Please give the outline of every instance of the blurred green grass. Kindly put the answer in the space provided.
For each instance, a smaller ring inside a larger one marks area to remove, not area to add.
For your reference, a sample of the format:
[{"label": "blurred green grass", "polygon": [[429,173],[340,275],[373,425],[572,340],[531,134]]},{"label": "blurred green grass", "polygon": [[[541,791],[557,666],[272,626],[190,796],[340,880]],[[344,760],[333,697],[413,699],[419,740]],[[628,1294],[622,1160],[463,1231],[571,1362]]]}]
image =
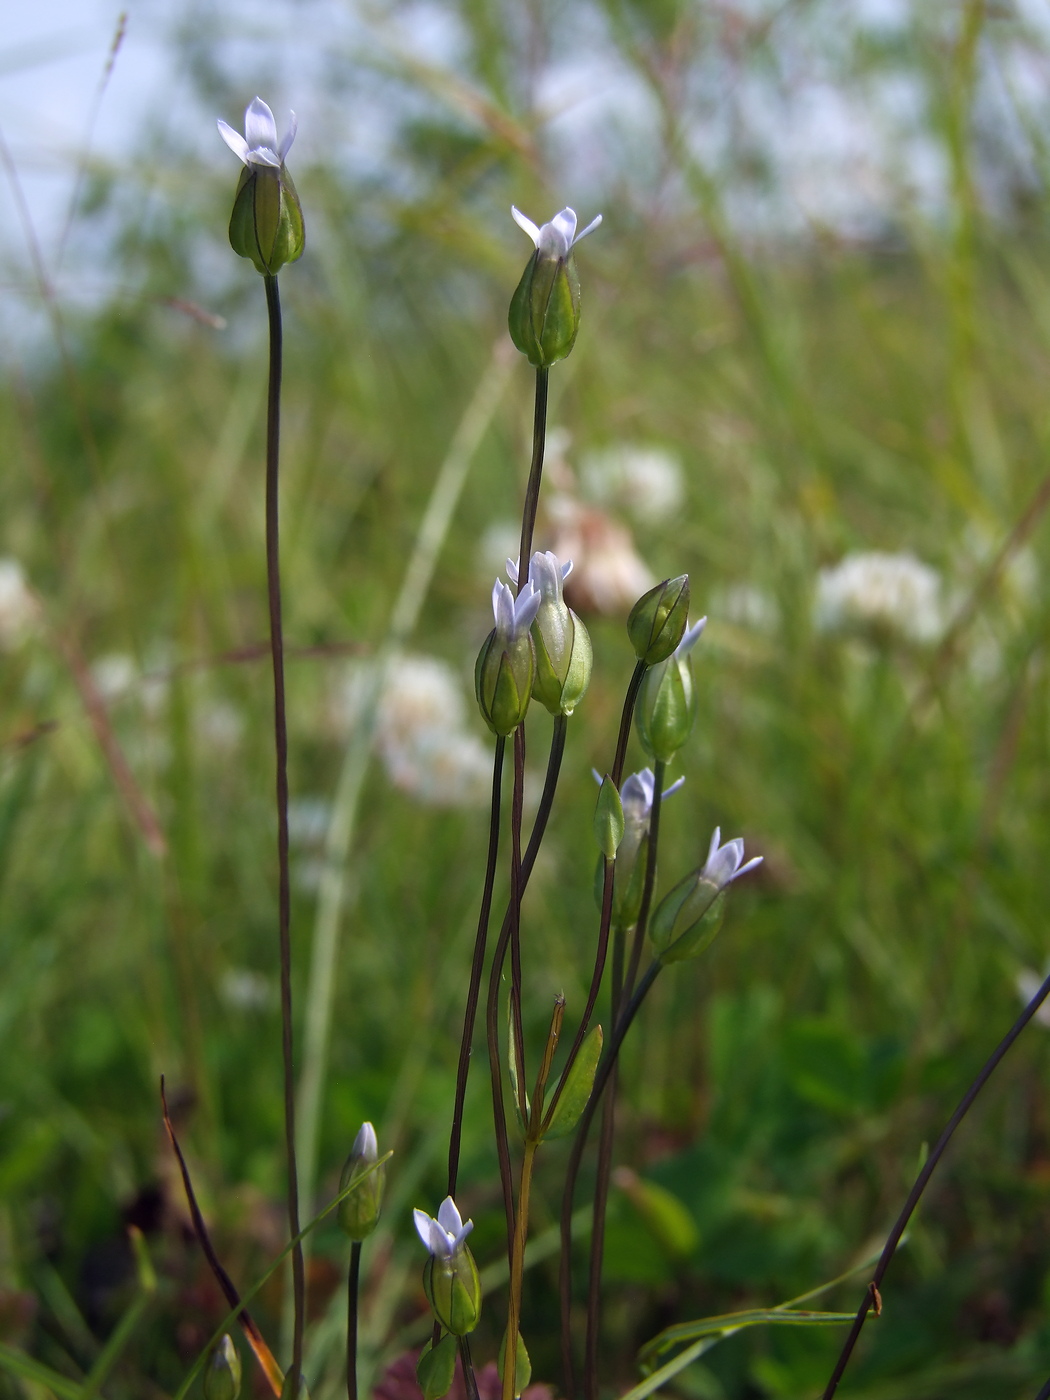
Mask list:
[{"label": "blurred green grass", "polygon": [[[621,516],[656,575],[688,569],[710,628],[695,656],[701,707],[682,792],[667,809],[661,867],[666,882],[697,859],[716,823],[767,856],[762,875],[736,891],[725,931],[705,959],[664,978],[626,1055],[618,1159],[675,1193],[697,1222],[700,1244],[686,1260],[666,1251],[624,1194],[614,1196],[608,1246],[607,1379],[629,1386],[636,1347],[669,1322],[780,1299],[841,1271],[888,1226],[927,1143],[1017,1009],[1016,974],[1046,958],[1048,743],[1046,526],[1025,514],[1045,477],[1050,283],[1043,187],[1003,215],[978,194],[970,46],[995,43],[972,5],[933,37],[916,15],[909,52],[952,175],[950,204],[932,217],[903,192],[881,237],[759,238],[729,218],[734,174],[699,170],[674,127],[674,91],[711,42],[687,7],[610,4],[604,12],[623,59],[661,90],[668,199],[653,199],[647,172],[626,168],[604,199],[605,225],[579,252],[586,307],[577,350],[553,377],[552,423],[572,431],[568,460],[623,442],[656,443],[682,460],[687,504],[663,524]],[[176,1086],[199,1187],[234,1277],[247,1283],[279,1248],[281,1164],[270,741],[261,537],[263,305],[248,265],[216,272],[234,176],[216,159],[206,176],[187,158],[95,180],[87,219],[109,219],[126,291],[90,314],[63,309],[66,352],[12,368],[1,396],[0,552],[21,561],[41,612],[0,668],[0,1336],[71,1376],[83,1375],[131,1294],[127,1221],[145,1229],[162,1277],[160,1295],[105,1392],[114,1397],[171,1391],[222,1311],[192,1249],[159,1124],[157,1079]],[[543,217],[564,200],[543,135],[512,81],[523,42],[498,5],[457,11],[473,42],[470,72],[449,79],[488,104],[473,124],[441,105],[398,129],[398,180],[353,183],[333,168],[292,165],[308,216],[309,255],[282,278],[288,328],[283,499],[293,795],[330,802],[349,731],[337,711],[347,668],[380,648],[426,498],[498,338],[524,255],[508,203]],[[480,888],[485,812],[421,805],[372,764],[350,859],[320,1147],[322,1197],[364,1116],[397,1151],[364,1322],[370,1366],[405,1346],[423,1306],[407,1210],[439,1199],[463,985]],[[1050,1186],[1045,1029],[1034,1025],[999,1072],[934,1185],[844,1393],[863,1397],[1030,1396],[1049,1369]],[[596,680],[570,731],[563,788],[526,909],[528,1031],[537,1044],[555,991],[582,1005],[593,932],[590,766],[605,766],[630,661],[621,619],[592,617]],[[481,441],[409,648],[448,660],[467,691],[494,566],[478,542],[518,510],[527,458],[532,378],[520,361]],[[949,614],[975,606],[949,647],[814,626],[817,571],[868,549],[912,553],[941,572]],[[837,1348],[834,1334],[735,1337],[680,1380],[680,1395],[732,1399],[818,1394]],[[500,1212],[482,1072],[468,1098],[462,1195],[484,1262],[500,1258]],[[315,1395],[338,1394],[341,1240],[323,1225],[313,1254]],[[152,855],[86,713],[76,658],[123,683],[106,701],[107,720],[168,846]],[[538,1378],[557,1378],[553,1262],[529,1274],[524,1326]],[[302,1008],[316,895],[317,840],[297,850],[296,979]],[[549,1149],[535,1189],[535,1230],[556,1219],[563,1150]],[[498,1306],[488,1308],[477,1342],[483,1360],[498,1345]],[[169,304],[183,297],[226,319],[221,331]],[[530,759],[541,764],[547,721],[530,728]],[[259,1311],[272,1330],[281,1306],[276,1288]],[[0,1395],[43,1394],[4,1378]]]}]

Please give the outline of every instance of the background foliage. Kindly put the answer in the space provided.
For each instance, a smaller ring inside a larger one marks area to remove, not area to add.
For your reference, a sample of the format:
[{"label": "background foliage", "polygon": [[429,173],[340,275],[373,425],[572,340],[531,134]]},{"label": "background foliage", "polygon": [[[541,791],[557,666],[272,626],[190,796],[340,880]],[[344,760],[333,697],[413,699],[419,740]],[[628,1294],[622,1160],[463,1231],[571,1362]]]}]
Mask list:
[{"label": "background foliage", "polygon": [[[281,1161],[270,737],[262,546],[263,303],[256,277],[224,245],[235,170],[208,128],[217,112],[232,121],[258,87],[281,114],[308,79],[282,68],[280,35],[304,26],[313,121],[290,160],[308,217],[308,255],[286,273],[285,584],[297,845],[294,921],[302,1041],[324,835],[347,744],[364,722],[354,689],[384,637],[430,489],[484,375],[492,403],[407,649],[446,660],[463,687],[462,732],[483,733],[466,699],[503,527],[516,513],[527,461],[531,375],[494,352],[526,250],[506,206],[543,218],[566,202],[606,223],[579,251],[586,308],[576,352],[552,379],[561,491],[626,529],[655,577],[687,569],[710,626],[696,655],[700,718],[665,825],[664,882],[694,863],[715,823],[767,858],[707,958],[663,978],[626,1057],[618,1162],[609,1239],[605,1366],[610,1389],[633,1383],[635,1350],[667,1322],[782,1300],[846,1269],[889,1224],[929,1139],[1018,1007],[1016,979],[1046,957],[1048,754],[1046,464],[1050,308],[1046,224],[1047,29],[1038,12],[1008,5],[744,5],[615,0],[573,5],[449,0],[352,12],[279,5],[269,18],[198,6],[170,32],[173,60],[203,136],[146,130],[133,161],[87,157],[67,278],[12,252],[7,299],[24,334],[7,346],[1,403],[0,552],[22,568],[32,599],[0,607],[0,1339],[76,1379],[87,1373],[136,1288],[126,1224],[143,1229],[160,1287],[104,1390],[111,1397],[170,1394],[223,1311],[190,1241],[158,1117],[158,1075],[174,1087],[200,1190],[232,1274],[247,1283],[280,1248]],[[327,1196],[362,1117],[396,1150],[385,1221],[367,1254],[366,1363],[378,1369],[426,1332],[409,1208],[440,1199],[458,1027],[486,833],[484,805],[436,806],[423,760],[391,781],[392,736],[366,777],[349,861],[320,1137],[318,1202]],[[1032,1395],[1049,1371],[1050,1156],[1044,1028],[1028,1031],[963,1131],[909,1239],[843,1394],[874,1400]],[[596,644],[596,680],[569,737],[566,777],[526,908],[527,984],[537,1039],[556,990],[581,1006],[594,933],[591,765],[605,766],[630,665],[621,613],[588,616]],[[839,1345],[835,1334],[768,1330],[735,1337],[681,1377],[676,1392],[700,1400],[816,1395]],[[897,623],[827,626],[815,606],[820,570],[865,550],[911,553],[938,572],[938,623],[919,640]],[[658,448],[681,465],[683,505],[655,521],[622,498],[586,501],[586,461],[625,445]],[[311,1257],[310,1373],[318,1400],[339,1394],[342,1240],[322,1225]],[[500,1206],[481,1074],[469,1101],[462,1192],[482,1263],[499,1259]],[[524,1325],[538,1379],[557,1381],[552,1254],[529,1272]],[[533,1219],[540,1239],[556,1216],[562,1153],[542,1156]],[[661,1229],[640,1181],[667,1189],[682,1206]],[[105,272],[105,296],[79,297],[80,268]],[[498,1344],[495,1306],[477,1337],[482,1361]],[[45,1396],[40,1383],[5,1377],[0,1394]],[[258,1312],[275,1333],[281,1291],[270,1289]],[[538,772],[546,739],[538,720],[529,751]]]}]

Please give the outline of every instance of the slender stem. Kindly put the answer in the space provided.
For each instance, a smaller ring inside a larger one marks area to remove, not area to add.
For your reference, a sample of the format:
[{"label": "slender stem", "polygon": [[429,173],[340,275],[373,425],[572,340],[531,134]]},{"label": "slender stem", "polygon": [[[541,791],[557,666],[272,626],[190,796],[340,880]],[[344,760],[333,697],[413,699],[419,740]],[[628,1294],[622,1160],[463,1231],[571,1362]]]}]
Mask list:
[{"label": "slender stem", "polygon": [[502,1387],[502,1400],[515,1400],[515,1378],[520,1317],[524,1253],[527,1234],[532,1172],[538,1141],[526,1139],[523,1157],[517,1210],[511,1256],[507,1331],[505,1342]]},{"label": "slender stem", "polygon": [[499,840],[502,772],[505,752],[505,739],[497,736],[494,758],[488,851],[485,878],[466,1005],[457,1074],[455,1101],[449,1148],[447,1195],[455,1198],[459,1165],[465,1097],[472,1050],[472,1046],[488,933]]},{"label": "slender stem", "polygon": [[467,1393],[467,1400],[479,1400],[479,1393],[469,1343],[469,1338],[462,1335],[459,1339],[459,1349],[465,1388]]},{"label": "slender stem", "polygon": [[642,899],[635,928],[629,964],[625,981],[625,996],[630,998],[637,976],[644,944],[655,885],[662,801],[662,789],[665,775],[666,763],[656,759],[654,769],[654,788],[652,808],[650,814],[647,857]]},{"label": "slender stem", "polygon": [[632,720],[640,686],[648,668],[644,661],[638,660],[629,683],[625,698],[612,769],[610,771],[612,778],[618,789],[621,784]]},{"label": "slender stem", "polygon": [[[280,399],[282,368],[282,324],[277,278],[267,275],[265,281],[270,337],[266,461],[266,557],[271,649],[274,681],[274,713],[279,883],[279,930],[284,1108],[288,1187],[288,1222],[293,1241],[300,1234],[295,1132],[294,1069],[292,1013],[288,818],[287,737],[279,551],[279,471]],[[292,1251],[294,1321],[291,1396],[296,1396],[302,1365],[305,1301],[305,1272],[301,1243],[296,1243]]]},{"label": "slender stem", "polygon": [[[989,1057],[959,1103],[924,1165],[890,1233],[822,1398],[828,1400],[833,1397],[858,1340],[870,1308],[877,1304],[879,1287],[914,1211],[954,1133],[996,1068],[1050,993],[1050,976],[1048,976],[1020,1015]],[[1040,1394],[1039,1400],[1050,1396],[1050,1381]]]},{"label": "slender stem", "polygon": [[[514,1228],[513,1174],[507,1129],[498,1033],[498,1000],[500,981],[510,937],[510,912],[509,907],[504,918],[492,961],[486,1007],[486,1028],[496,1145],[507,1225],[508,1255],[510,1251]],[[547,826],[558,781],[564,751],[567,723],[566,716],[560,715],[555,718],[544,786],[529,842],[521,863],[521,893],[526,889]]]},{"label": "slender stem", "polygon": [[1050,1378],[1047,1381],[1037,1394],[1035,1400],[1050,1400]]},{"label": "slender stem", "polygon": [[525,1066],[521,999],[522,981],[520,938],[520,915],[522,898],[521,879],[521,831],[524,778],[525,746],[524,725],[519,725],[514,734],[514,775],[511,817],[510,922],[511,986],[511,1033],[514,1039],[514,1051],[519,1069],[519,1114],[523,1125],[527,1122]]},{"label": "slender stem", "polygon": [[[600,1131],[595,1186],[592,1207],[592,1220],[585,1341],[584,1390],[587,1400],[598,1400],[598,1342],[600,1322],[600,1291],[604,1244],[604,1234],[615,1130],[615,1099],[617,1078],[615,1070],[609,1080],[609,1089],[604,1098]],[[610,1023],[614,1028],[618,1020],[623,992],[625,930],[617,925],[614,934]]]},{"label": "slender stem", "polygon": [[357,1360],[360,1266],[362,1246],[360,1242],[354,1241],[351,1248],[348,1278],[347,1357],[346,1365],[347,1395],[349,1400],[358,1400]]},{"label": "slender stem", "polygon": [[621,1045],[639,1009],[663,965],[655,959],[650,965],[614,1027],[612,1038],[599,1065],[591,1095],[578,1126],[567,1168],[560,1223],[562,1242],[559,1275],[564,1383],[566,1396],[571,1398],[575,1391],[575,1384],[570,1335],[571,1309],[571,1256],[573,1196],[591,1124],[607,1083],[614,1069]]},{"label": "slender stem", "polygon": [[537,368],[534,413],[532,459],[523,512],[519,554],[519,566],[517,588],[518,594],[528,579],[535,523],[541,484],[544,453],[547,410],[549,368]]}]

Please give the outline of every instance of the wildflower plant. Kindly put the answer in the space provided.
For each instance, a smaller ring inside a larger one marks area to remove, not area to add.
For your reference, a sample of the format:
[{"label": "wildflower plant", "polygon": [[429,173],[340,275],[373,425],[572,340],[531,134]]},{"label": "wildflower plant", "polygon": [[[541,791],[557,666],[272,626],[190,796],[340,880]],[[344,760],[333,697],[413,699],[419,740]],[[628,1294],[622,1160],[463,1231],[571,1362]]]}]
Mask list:
[{"label": "wildflower plant", "polygon": [[[475,691],[480,715],[492,736],[491,802],[483,887],[465,998],[448,1147],[446,1195],[434,1216],[416,1207],[413,1222],[426,1253],[421,1284],[433,1316],[431,1339],[418,1361],[417,1376],[425,1400],[438,1400],[452,1388],[458,1359],[469,1400],[479,1397],[470,1342],[482,1315],[482,1277],[469,1242],[475,1227],[457,1205],[465,1103],[482,990],[495,1156],[498,1165],[509,1275],[499,1365],[502,1400],[515,1400],[531,1378],[531,1361],[522,1330],[523,1278],[535,1160],[547,1141],[570,1137],[560,1213],[559,1303],[564,1395],[599,1400],[599,1350],[606,1209],[615,1147],[618,1055],[656,981],[666,969],[702,957],[723,925],[730,887],[762,864],[738,836],[723,843],[717,827],[697,867],[658,891],[662,803],[684,780],[667,783],[667,772],[691,739],[697,711],[692,665],[708,619],[690,622],[691,586],[686,573],[661,581],[640,597],[624,620],[634,663],[627,682],[615,744],[599,783],[594,815],[597,919],[587,995],[578,1011],[557,995],[543,1045],[527,1045],[522,1002],[529,949],[522,938],[522,907],[556,797],[569,722],[584,709],[594,659],[587,628],[563,596],[573,561],[533,547],[543,479],[549,373],[573,349],[580,329],[581,289],[573,249],[603,222],[600,214],[578,233],[575,211],[567,207],[542,226],[511,210],[535,248],[509,304],[510,337],[536,371],[532,450],[522,509],[519,554],[492,588],[493,626],[476,656]],[[256,97],[246,111],[244,136],[220,121],[220,134],[243,164],[230,225],[230,242],[264,277],[270,336],[265,497],[267,577],[274,687],[278,860],[278,914],[289,1226],[294,1318],[289,1369],[282,1371],[215,1256],[165,1104],[165,1123],[178,1159],[197,1236],[274,1395],[303,1396],[305,1296],[295,1152],[288,847],[288,787],[277,503],[282,342],[277,273],[304,252],[303,212],[284,162],[296,131],[294,114],[282,141],[268,106]],[[331,1210],[350,1243],[346,1365],[347,1400],[358,1400],[357,1339],[362,1249],[381,1219],[385,1164],[373,1125],[366,1121],[355,1136]],[[930,1157],[890,1238],[825,1395],[832,1396],[905,1225],[958,1121],[1050,989],[1048,977],[974,1083]],[[600,1113],[581,1352],[574,1332],[573,1221],[583,1154]],[[544,785],[527,838],[524,827],[526,726],[550,715],[550,741]],[[202,1362],[206,1396],[235,1400],[241,1389],[240,1357],[231,1337],[222,1329]],[[505,857],[509,893],[494,941],[490,933],[504,825],[510,838]],[[624,776],[632,732],[653,765]],[[871,616],[889,615],[884,560]],[[842,1322],[843,1314],[792,1314],[793,1320]],[[910,573],[907,610],[921,593]],[[509,744],[510,800],[503,798]],[[604,1024],[596,1016],[604,992]]]}]

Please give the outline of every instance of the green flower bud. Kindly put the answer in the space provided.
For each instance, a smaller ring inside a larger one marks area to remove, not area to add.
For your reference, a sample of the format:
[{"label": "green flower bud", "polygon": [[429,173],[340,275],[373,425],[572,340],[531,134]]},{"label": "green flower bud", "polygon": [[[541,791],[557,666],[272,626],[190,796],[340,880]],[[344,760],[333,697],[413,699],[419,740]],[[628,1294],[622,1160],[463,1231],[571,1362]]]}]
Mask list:
[{"label": "green flower bud", "polygon": [[481,648],[475,667],[475,688],[480,710],[490,729],[502,738],[510,735],[524,719],[530,701],[535,674],[535,654],[529,631],[540,604],[540,595],[530,580],[516,598],[510,588],[497,579],[493,592],[493,607],[496,625]]},{"label": "green flower bud", "polygon": [[367,1121],[361,1127],[342,1170],[339,1189],[341,1193],[360,1176],[359,1185],[342,1198],[337,1209],[338,1224],[352,1241],[361,1242],[374,1230],[379,1219],[384,1184],[385,1166],[370,1170],[378,1159],[378,1148],[374,1127]]},{"label": "green flower bud", "polygon": [[242,1374],[240,1357],[231,1335],[225,1334],[211,1353],[204,1373],[203,1388],[205,1400],[239,1400]]},{"label": "green flower bud", "polygon": [[525,270],[512,299],[508,320],[510,335],[515,346],[538,368],[545,368],[570,354],[578,332],[580,313],[580,288],[572,252],[574,245],[601,223],[600,214],[582,233],[576,234],[576,214],[567,207],[541,228],[512,207],[514,220],[532,239],[536,249]]},{"label": "green flower bud", "polygon": [[305,244],[304,224],[300,202],[284,160],[295,136],[296,124],[293,112],[290,130],[278,145],[276,125],[270,108],[256,96],[245,113],[245,138],[220,119],[218,126],[222,137],[244,164],[236,192],[229,230],[230,244],[238,254],[251,260],[261,274],[273,276],[286,264],[300,258]]},{"label": "green flower bud", "polygon": [[[572,568],[572,562],[561,565],[554,553],[537,551],[531,560],[529,578],[539,591],[541,600],[531,631],[535,653],[535,675],[531,695],[545,706],[551,714],[571,715],[588,687],[592,669],[593,653],[589,635],[584,624],[563,600],[562,587]],[[508,559],[508,575],[517,583],[517,566]]]},{"label": "green flower bud", "polygon": [[676,649],[683,637],[687,624],[689,605],[689,575],[683,575],[659,584],[642,596],[631,610],[627,625],[628,633],[637,657],[648,666],[653,666],[669,657]]},{"label": "green flower bud", "polygon": [[615,859],[618,846],[623,838],[625,827],[624,814],[620,795],[610,775],[606,774],[602,782],[598,797],[594,818],[594,831],[596,840],[604,857],[609,860]]}]

